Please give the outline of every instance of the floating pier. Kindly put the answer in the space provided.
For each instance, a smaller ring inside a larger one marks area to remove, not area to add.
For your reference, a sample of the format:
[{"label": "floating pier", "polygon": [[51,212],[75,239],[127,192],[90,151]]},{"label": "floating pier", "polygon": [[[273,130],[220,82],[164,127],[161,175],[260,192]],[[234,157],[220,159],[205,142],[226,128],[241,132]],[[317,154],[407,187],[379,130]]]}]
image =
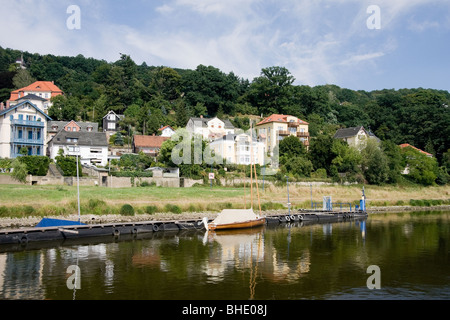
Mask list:
[{"label": "floating pier", "polygon": [[[197,220],[128,222],[99,224],[75,225],[27,228],[11,230],[0,230],[0,245],[17,244],[25,244],[33,242],[81,239],[92,237],[115,237],[153,233],[163,231],[198,230],[205,230],[205,222],[208,223],[213,219],[199,219]],[[363,219],[367,217],[367,213],[363,211],[333,212],[327,211],[305,211],[301,210],[285,214],[266,215],[266,225],[290,223],[291,222],[301,222],[311,224],[315,223],[334,222],[344,221],[354,219]]]},{"label": "floating pier", "polygon": [[367,213],[364,211],[346,211],[342,212],[322,211],[304,211],[300,210],[294,214],[278,215],[274,215],[266,216],[266,224],[276,224],[294,222],[323,223],[321,222],[334,222],[345,221],[355,219],[363,219],[367,218]]},{"label": "floating pier", "polygon": [[157,221],[139,222],[117,223],[98,224],[74,225],[51,227],[26,228],[13,230],[6,230],[0,231],[0,245],[5,244],[18,244],[16,243],[26,244],[29,242],[74,239],[93,237],[101,237],[105,236],[118,237],[122,235],[132,235],[157,232],[162,231],[173,231],[193,229],[204,229],[204,222],[201,220],[185,220],[183,221]]}]

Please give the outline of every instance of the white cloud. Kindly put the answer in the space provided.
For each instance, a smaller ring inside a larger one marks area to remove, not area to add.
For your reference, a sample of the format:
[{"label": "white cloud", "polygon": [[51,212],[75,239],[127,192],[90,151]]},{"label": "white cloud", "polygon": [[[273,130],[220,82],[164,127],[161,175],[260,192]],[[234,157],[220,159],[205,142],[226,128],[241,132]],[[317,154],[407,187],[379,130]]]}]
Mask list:
[{"label": "white cloud", "polygon": [[170,13],[174,11],[174,8],[166,4],[163,5],[158,7],[154,10],[162,14],[165,14]]}]

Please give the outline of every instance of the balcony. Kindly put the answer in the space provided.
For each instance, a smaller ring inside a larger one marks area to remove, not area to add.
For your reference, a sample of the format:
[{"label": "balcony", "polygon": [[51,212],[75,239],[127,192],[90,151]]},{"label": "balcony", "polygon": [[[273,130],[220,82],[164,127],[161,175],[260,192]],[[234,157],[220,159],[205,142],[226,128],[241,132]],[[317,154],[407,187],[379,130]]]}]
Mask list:
[{"label": "balcony", "polygon": [[11,123],[16,126],[35,127],[44,128],[45,124],[44,122],[40,121],[22,120],[18,119],[14,119]]},{"label": "balcony", "polygon": [[11,142],[15,144],[32,145],[42,145],[44,144],[44,140],[42,138],[40,139],[35,139],[17,138],[13,138],[12,137]]},{"label": "balcony", "polygon": [[298,127],[299,125],[299,123],[297,122],[288,122],[288,127]]},{"label": "balcony", "polygon": [[289,131],[279,130],[278,133],[279,136],[288,136],[290,135]]},{"label": "balcony", "polygon": [[308,137],[310,136],[309,132],[297,132],[297,137]]}]

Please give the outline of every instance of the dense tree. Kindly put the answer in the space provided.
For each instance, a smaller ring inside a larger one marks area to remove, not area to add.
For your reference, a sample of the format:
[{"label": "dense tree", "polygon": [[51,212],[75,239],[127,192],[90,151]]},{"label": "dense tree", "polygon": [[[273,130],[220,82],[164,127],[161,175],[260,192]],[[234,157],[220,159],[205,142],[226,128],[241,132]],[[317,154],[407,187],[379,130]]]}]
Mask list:
[{"label": "dense tree", "polygon": [[240,80],[232,73],[227,75],[215,67],[199,65],[195,70],[186,73],[182,80],[182,89],[187,105],[192,107],[200,103],[206,106],[209,115],[212,116],[216,115],[221,106],[223,111],[228,114],[233,112],[234,106],[239,95]]},{"label": "dense tree", "polygon": [[290,98],[292,94],[292,84],[295,80],[291,73],[284,67],[274,66],[275,67],[263,68],[259,77],[255,78],[248,88],[247,98],[250,103],[256,106],[261,113],[267,116],[273,113],[283,113],[288,111],[290,106]]},{"label": "dense tree", "polygon": [[15,75],[13,79],[13,84],[16,90],[17,89],[22,88],[27,86],[35,82],[37,80],[36,79],[32,77],[29,71],[25,69],[19,69]]},{"label": "dense tree", "polygon": [[[64,92],[65,96],[54,99],[54,105],[48,112],[54,120],[70,120],[74,119],[95,121],[102,127],[102,117],[110,110],[126,115],[121,127],[128,128],[121,133],[129,136],[136,132],[155,133],[161,125],[184,127],[189,117],[202,115],[208,117],[219,115],[225,119],[230,119],[237,128],[248,129],[248,119],[275,113],[282,113],[294,115],[310,123],[311,145],[307,156],[316,171],[322,168],[330,175],[355,176],[364,174],[368,182],[379,183],[384,179],[376,180],[385,174],[373,171],[370,178],[363,152],[360,164],[355,153],[335,144],[332,137],[339,126],[349,127],[362,125],[374,132],[382,141],[380,152],[376,151],[373,156],[384,164],[383,152],[387,160],[388,183],[395,183],[402,180],[399,172],[406,166],[404,157],[399,156],[398,144],[408,143],[435,155],[440,169],[435,170],[436,182],[442,183],[446,178],[444,170],[449,171],[450,127],[450,95],[449,91],[418,88],[376,90],[369,92],[361,90],[357,91],[330,85],[311,86],[294,84],[294,77],[285,67],[275,66],[262,69],[260,75],[251,81],[240,78],[232,72],[227,74],[212,66],[200,65],[193,70],[176,69],[160,66],[149,66],[144,62],[138,66],[129,55],[122,54],[116,62],[107,62],[78,55],[74,57],[36,54],[0,48],[0,101],[5,102],[13,89],[27,85],[32,80],[54,81]],[[23,56],[26,70],[19,68],[16,60]]]},{"label": "dense tree", "polygon": [[406,175],[415,182],[425,185],[432,185],[435,181],[437,177],[438,171],[438,166],[436,158],[430,157],[419,151],[410,147],[406,147],[401,150],[406,163],[407,168],[410,172]]},{"label": "dense tree", "polygon": [[361,157],[361,153],[355,148],[350,146],[345,142],[339,139],[334,139],[332,145],[331,150],[335,157],[334,158],[331,163],[330,171],[332,176],[337,179],[343,175],[345,176],[345,180],[350,181],[354,181],[358,180],[358,175],[360,172]]},{"label": "dense tree", "polygon": [[312,163],[315,171],[321,168],[326,170],[329,175],[331,172],[331,167],[332,161],[335,155],[331,151],[333,144],[333,138],[329,135],[320,135],[315,138],[311,139],[309,151],[309,157]]},{"label": "dense tree", "polygon": [[67,97],[67,96],[60,95],[52,98],[52,105],[48,111],[49,116],[54,120],[65,121],[78,120],[78,117],[81,106],[79,99],[77,97],[71,96]]},{"label": "dense tree", "polygon": [[361,151],[361,166],[362,172],[366,180],[370,184],[375,184],[379,185],[384,183],[388,181],[389,177],[389,164],[388,159],[386,155],[380,147],[379,143],[373,139],[368,139],[365,146]]},{"label": "dense tree", "polygon": [[306,149],[302,142],[295,136],[289,136],[280,141],[279,146],[279,154],[280,156],[284,156],[288,158],[296,157],[297,156],[306,155]]}]

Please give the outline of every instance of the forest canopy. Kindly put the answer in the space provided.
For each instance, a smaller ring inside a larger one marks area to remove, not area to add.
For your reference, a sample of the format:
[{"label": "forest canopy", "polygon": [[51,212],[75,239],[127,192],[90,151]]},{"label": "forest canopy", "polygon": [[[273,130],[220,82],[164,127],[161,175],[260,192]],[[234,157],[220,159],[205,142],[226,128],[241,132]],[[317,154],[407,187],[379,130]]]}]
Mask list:
[{"label": "forest canopy", "polygon": [[[248,117],[263,117],[275,113],[294,115],[310,123],[311,140],[324,139],[341,127],[363,126],[383,141],[388,141],[396,145],[407,143],[433,154],[441,167],[446,164],[450,142],[450,95],[449,91],[420,88],[390,89],[368,91],[347,89],[332,84],[313,86],[295,85],[295,78],[284,66],[263,67],[259,76],[252,79],[244,79],[232,72],[226,73],[213,66],[198,65],[194,70],[179,69],[166,66],[149,66],[144,62],[138,66],[129,55],[122,54],[116,62],[109,62],[78,55],[73,57],[36,54],[0,47],[0,101],[7,101],[12,90],[22,87],[37,80],[52,81],[64,91],[65,95],[54,100],[57,108],[48,110],[54,120],[81,120],[98,122],[101,127],[103,116],[110,110],[126,115],[123,126],[132,129],[134,133],[154,134],[162,125],[170,125],[175,128],[184,127],[190,117],[201,115],[207,117],[217,116],[230,119],[235,126],[246,129]],[[16,62],[22,55],[26,69],[19,68]],[[331,163],[327,163],[327,170],[331,169]]]}]

